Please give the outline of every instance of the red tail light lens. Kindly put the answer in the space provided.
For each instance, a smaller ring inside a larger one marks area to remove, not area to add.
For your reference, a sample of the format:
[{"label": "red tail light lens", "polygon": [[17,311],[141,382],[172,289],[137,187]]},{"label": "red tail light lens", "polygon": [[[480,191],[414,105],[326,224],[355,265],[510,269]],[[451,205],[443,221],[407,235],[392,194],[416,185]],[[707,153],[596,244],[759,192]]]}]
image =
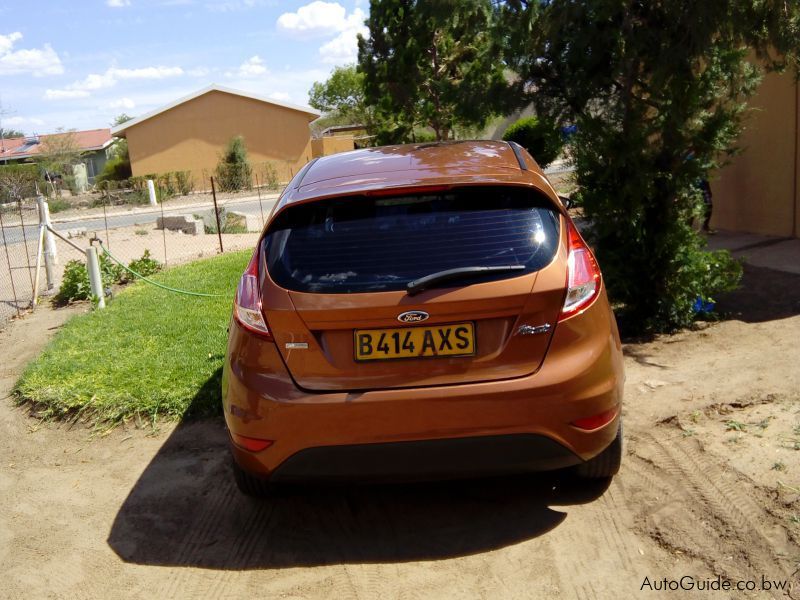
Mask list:
[{"label": "red tail light lens", "polygon": [[568,259],[567,293],[559,320],[562,321],[583,311],[595,300],[600,291],[600,285],[601,273],[593,254],[580,235],[572,221],[568,219],[567,223],[568,231],[568,246],[569,250]]},{"label": "red tail light lens", "polygon": [[258,273],[259,251],[257,247],[245,271],[240,280],[237,290],[234,305],[234,315],[238,323],[248,330],[272,340],[273,338],[262,312]]},{"label": "red tail light lens", "polygon": [[264,450],[269,447],[274,443],[273,440],[269,440],[256,438],[253,438],[231,433],[231,437],[234,443],[235,444],[240,447],[251,452],[259,452]]}]

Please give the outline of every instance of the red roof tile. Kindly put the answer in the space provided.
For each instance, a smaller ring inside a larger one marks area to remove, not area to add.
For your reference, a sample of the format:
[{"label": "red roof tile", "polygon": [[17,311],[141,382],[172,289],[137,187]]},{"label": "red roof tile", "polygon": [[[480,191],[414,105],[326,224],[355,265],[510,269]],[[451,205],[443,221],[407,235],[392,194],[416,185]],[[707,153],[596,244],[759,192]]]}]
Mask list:
[{"label": "red roof tile", "polygon": [[[58,133],[18,138],[5,139],[0,148],[0,160],[9,160],[25,158],[40,154],[42,147],[42,141],[48,138],[66,135],[66,133]],[[106,147],[112,140],[110,128],[71,132],[80,151],[87,151],[100,149]],[[34,141],[38,139],[38,144]]]}]

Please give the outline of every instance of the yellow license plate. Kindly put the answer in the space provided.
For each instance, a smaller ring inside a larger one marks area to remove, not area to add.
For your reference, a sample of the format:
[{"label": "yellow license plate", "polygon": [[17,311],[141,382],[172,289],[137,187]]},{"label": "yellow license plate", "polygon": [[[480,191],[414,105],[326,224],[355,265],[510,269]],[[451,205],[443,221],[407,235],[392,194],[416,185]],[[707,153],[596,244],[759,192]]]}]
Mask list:
[{"label": "yellow license plate", "polygon": [[354,330],[355,360],[362,361],[409,358],[424,358],[466,356],[475,354],[474,324],[464,323],[420,327],[358,330]]}]

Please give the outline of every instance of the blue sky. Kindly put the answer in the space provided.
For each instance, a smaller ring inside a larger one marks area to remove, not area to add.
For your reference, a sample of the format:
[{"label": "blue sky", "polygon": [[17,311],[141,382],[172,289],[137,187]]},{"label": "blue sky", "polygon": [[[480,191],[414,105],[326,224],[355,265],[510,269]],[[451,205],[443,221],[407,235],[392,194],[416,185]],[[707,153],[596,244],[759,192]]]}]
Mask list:
[{"label": "blue sky", "polygon": [[82,129],[105,127],[121,112],[136,116],[214,83],[306,106],[312,82],[325,80],[334,66],[355,61],[357,32],[366,33],[363,23],[368,7],[364,0],[312,1],[246,0],[88,0],[54,1],[0,0],[0,98],[4,111],[2,126],[30,133],[48,133],[59,127]]}]

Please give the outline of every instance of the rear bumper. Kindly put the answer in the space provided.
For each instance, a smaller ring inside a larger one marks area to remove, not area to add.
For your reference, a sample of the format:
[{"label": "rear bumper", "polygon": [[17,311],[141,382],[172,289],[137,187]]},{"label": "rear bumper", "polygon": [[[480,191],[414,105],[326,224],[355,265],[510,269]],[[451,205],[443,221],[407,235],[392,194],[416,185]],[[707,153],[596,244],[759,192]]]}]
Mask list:
[{"label": "rear bumper", "polygon": [[553,469],[580,463],[598,454],[612,442],[618,430],[619,414],[599,429],[585,432],[570,423],[621,406],[623,379],[621,347],[605,294],[584,313],[557,325],[547,356],[538,372],[527,377],[470,384],[353,392],[309,393],[298,388],[291,379],[274,344],[246,333],[232,320],[228,351],[223,373],[223,402],[226,421],[231,433],[275,442],[259,453],[232,446],[235,459],[243,469],[257,475],[282,480],[361,478],[432,478]]},{"label": "rear bumper", "polygon": [[572,466],[582,462],[578,456],[546,436],[530,434],[486,436],[400,442],[348,445],[308,448],[293,455],[279,465],[269,479],[274,482],[337,481],[357,480],[370,481],[405,481],[478,476],[549,470]]}]

